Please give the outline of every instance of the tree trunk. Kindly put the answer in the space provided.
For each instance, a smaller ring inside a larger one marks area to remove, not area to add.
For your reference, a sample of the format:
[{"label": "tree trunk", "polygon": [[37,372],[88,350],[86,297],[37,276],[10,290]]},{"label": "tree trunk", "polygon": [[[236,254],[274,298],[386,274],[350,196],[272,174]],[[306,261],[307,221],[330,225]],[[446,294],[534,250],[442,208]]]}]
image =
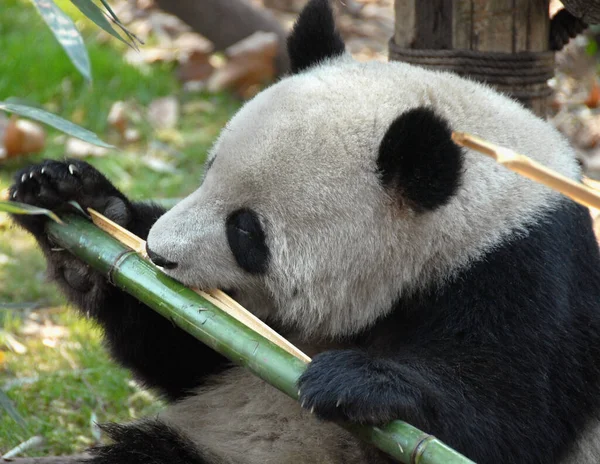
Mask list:
[{"label": "tree trunk", "polygon": [[258,31],[275,32],[279,38],[279,50],[276,62],[278,74],[285,74],[289,69],[289,61],[286,48],[286,41],[287,33],[272,15],[267,10],[255,8],[245,0],[156,0],[156,4],[163,10],[176,16],[186,23],[194,30],[211,41],[217,50],[223,50]]},{"label": "tree trunk", "polygon": [[488,83],[496,88],[517,98],[540,115],[545,116],[547,108],[547,98],[550,92],[545,81],[553,76],[554,56],[549,49],[549,0],[395,0],[396,28],[394,37],[390,43],[390,58],[440,70],[448,70]]}]

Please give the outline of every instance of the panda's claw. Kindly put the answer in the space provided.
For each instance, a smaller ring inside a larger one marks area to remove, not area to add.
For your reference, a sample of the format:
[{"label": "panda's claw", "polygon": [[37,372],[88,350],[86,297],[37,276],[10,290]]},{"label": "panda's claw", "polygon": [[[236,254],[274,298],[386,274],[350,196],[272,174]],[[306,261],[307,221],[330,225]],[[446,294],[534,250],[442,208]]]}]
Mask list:
[{"label": "panda's claw", "polygon": [[[93,167],[87,163],[77,160],[56,161],[52,160],[46,160],[39,164],[28,167],[16,174],[14,183],[10,190],[10,199],[16,201],[51,210],[58,213],[72,211],[71,201],[75,201],[84,209],[91,207],[102,213],[114,211],[118,218],[130,218],[128,200],[101,174]],[[13,219],[35,235],[43,233],[43,225],[47,219],[45,216],[22,216],[14,215]]]},{"label": "panda's claw", "polygon": [[[301,391],[300,400],[302,407],[321,419],[339,422],[348,422],[375,425],[380,425],[401,416],[397,411],[405,410],[403,398],[396,392],[403,390],[402,381],[391,372],[381,375],[388,366],[375,366],[375,372],[379,375],[374,375],[369,366],[373,364],[365,354],[356,350],[331,350],[316,355],[298,381]],[[412,404],[410,400],[406,404]],[[393,382],[388,381],[393,378]]]}]

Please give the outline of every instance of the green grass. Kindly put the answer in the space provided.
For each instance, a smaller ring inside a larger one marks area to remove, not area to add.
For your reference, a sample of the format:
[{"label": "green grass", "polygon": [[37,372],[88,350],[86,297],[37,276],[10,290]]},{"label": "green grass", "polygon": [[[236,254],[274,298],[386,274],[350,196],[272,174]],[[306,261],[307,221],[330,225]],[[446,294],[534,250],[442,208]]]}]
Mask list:
[{"label": "green grass", "polygon": [[[1,0],[0,15],[0,100],[17,97],[41,106],[98,133],[103,139],[115,142],[115,135],[107,127],[107,115],[112,103],[120,100],[131,102],[143,110],[155,98],[175,94],[184,109],[175,130],[157,134],[147,123],[141,122],[135,127],[142,135],[142,140],[101,157],[86,159],[105,173],[117,186],[134,199],[185,196],[198,186],[205,154],[224,123],[239,106],[239,102],[229,96],[184,92],[173,75],[172,66],[163,63],[142,69],[129,65],[123,59],[124,45],[115,40],[100,44],[97,26],[83,18],[66,0],[59,1],[77,21],[88,47],[94,79],[92,86],[86,85],[29,2],[18,0]],[[161,402],[134,384],[129,373],[112,363],[102,345],[99,330],[64,306],[64,300],[55,287],[45,280],[45,263],[30,236],[14,227],[5,215],[0,214],[0,454],[37,434],[45,440],[44,446],[23,453],[30,456],[75,453],[97,442],[90,422],[125,421],[156,412]],[[64,136],[48,128],[48,144],[43,154],[0,162],[0,190],[9,186],[16,170],[45,158],[63,157]],[[147,162],[149,155],[171,165],[174,172],[162,173],[151,169]],[[20,425],[1,405],[5,394],[25,423]],[[61,328],[60,336],[53,338],[39,329],[43,326]],[[26,349],[26,353],[14,352],[13,339]]]},{"label": "green grass", "polygon": [[32,454],[66,454],[83,449],[96,443],[92,429],[92,421],[126,421],[157,412],[161,405],[160,401],[149,393],[139,389],[131,380],[128,373],[111,362],[101,345],[99,332],[88,322],[76,317],[74,312],[58,311],[53,315],[38,314],[42,320],[52,319],[56,324],[69,330],[67,336],[59,340],[56,346],[46,346],[40,336],[32,336],[24,339],[29,352],[24,355],[8,353],[3,375],[7,379],[20,379],[23,384],[13,386],[5,392],[26,425],[21,426],[5,413],[0,415],[0,451],[4,451],[35,435],[43,437],[46,443]]},{"label": "green grass", "polygon": [[[112,39],[109,45],[93,42],[99,28],[86,19],[80,19],[76,24],[84,26],[83,33],[92,65],[93,80],[92,87],[88,86],[77,72],[47,26],[31,5],[20,0],[4,0],[0,17],[0,49],[4,52],[0,64],[0,98],[16,97],[40,104],[96,132],[103,132],[106,127],[106,113],[115,100],[133,99],[145,105],[158,96],[167,95],[178,89],[176,83],[170,76],[170,65],[165,64],[141,70],[124,64],[121,58],[124,45]],[[67,11],[77,17],[83,18],[72,5]],[[57,3],[65,5],[70,3],[63,1]]]}]

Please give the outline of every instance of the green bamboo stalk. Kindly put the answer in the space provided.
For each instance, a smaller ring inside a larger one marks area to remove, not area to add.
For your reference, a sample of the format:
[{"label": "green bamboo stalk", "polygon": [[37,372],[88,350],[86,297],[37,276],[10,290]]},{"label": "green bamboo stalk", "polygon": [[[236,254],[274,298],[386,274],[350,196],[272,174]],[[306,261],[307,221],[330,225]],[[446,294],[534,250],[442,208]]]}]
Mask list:
[{"label": "green bamboo stalk", "polygon": [[[296,383],[305,368],[306,364],[228,315],[193,291],[167,276],[116,240],[83,218],[72,216],[63,217],[64,224],[48,221],[47,230],[52,240],[111,279],[113,283],[173,322],[178,326],[232,361],[247,368],[262,379],[294,399],[298,398]],[[468,464],[472,462],[437,439],[404,422],[395,421],[383,427],[349,425],[345,426],[366,442],[370,443],[405,464]]]}]

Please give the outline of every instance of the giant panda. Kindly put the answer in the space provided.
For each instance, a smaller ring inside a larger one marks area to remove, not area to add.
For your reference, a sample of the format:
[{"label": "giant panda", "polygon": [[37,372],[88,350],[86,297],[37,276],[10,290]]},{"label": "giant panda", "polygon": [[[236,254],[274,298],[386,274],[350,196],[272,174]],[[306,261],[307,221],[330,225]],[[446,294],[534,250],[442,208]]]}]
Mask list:
[{"label": "giant panda", "polygon": [[231,464],[366,464],[391,462],[390,458],[357,439],[336,423],[344,422],[379,425],[395,419],[404,420],[437,437],[478,463],[600,463],[598,416],[600,401],[600,258],[587,209],[452,142],[451,130],[467,131],[523,153],[575,180],[581,176],[572,149],[556,130],[513,101],[480,84],[456,76],[399,63],[356,62],[346,53],[327,0],[310,0],[287,41],[293,72],[247,102],[225,127],[211,151],[199,189],[167,212],[152,204],[131,202],[94,168],[81,161],[46,161],[18,172],[11,190],[12,199],[61,211],[69,199],[94,208],[146,239],[150,258],[171,276],[193,287],[223,289],[314,357],[299,381],[299,403],[237,367],[116,287],[69,253],[56,248],[44,233],[44,219],[21,216],[14,219],[35,236],[48,261],[49,272],[73,303],[103,328],[107,345],[115,359],[170,401],[158,416],[123,425],[104,425],[113,443],[93,449],[93,464]]}]

